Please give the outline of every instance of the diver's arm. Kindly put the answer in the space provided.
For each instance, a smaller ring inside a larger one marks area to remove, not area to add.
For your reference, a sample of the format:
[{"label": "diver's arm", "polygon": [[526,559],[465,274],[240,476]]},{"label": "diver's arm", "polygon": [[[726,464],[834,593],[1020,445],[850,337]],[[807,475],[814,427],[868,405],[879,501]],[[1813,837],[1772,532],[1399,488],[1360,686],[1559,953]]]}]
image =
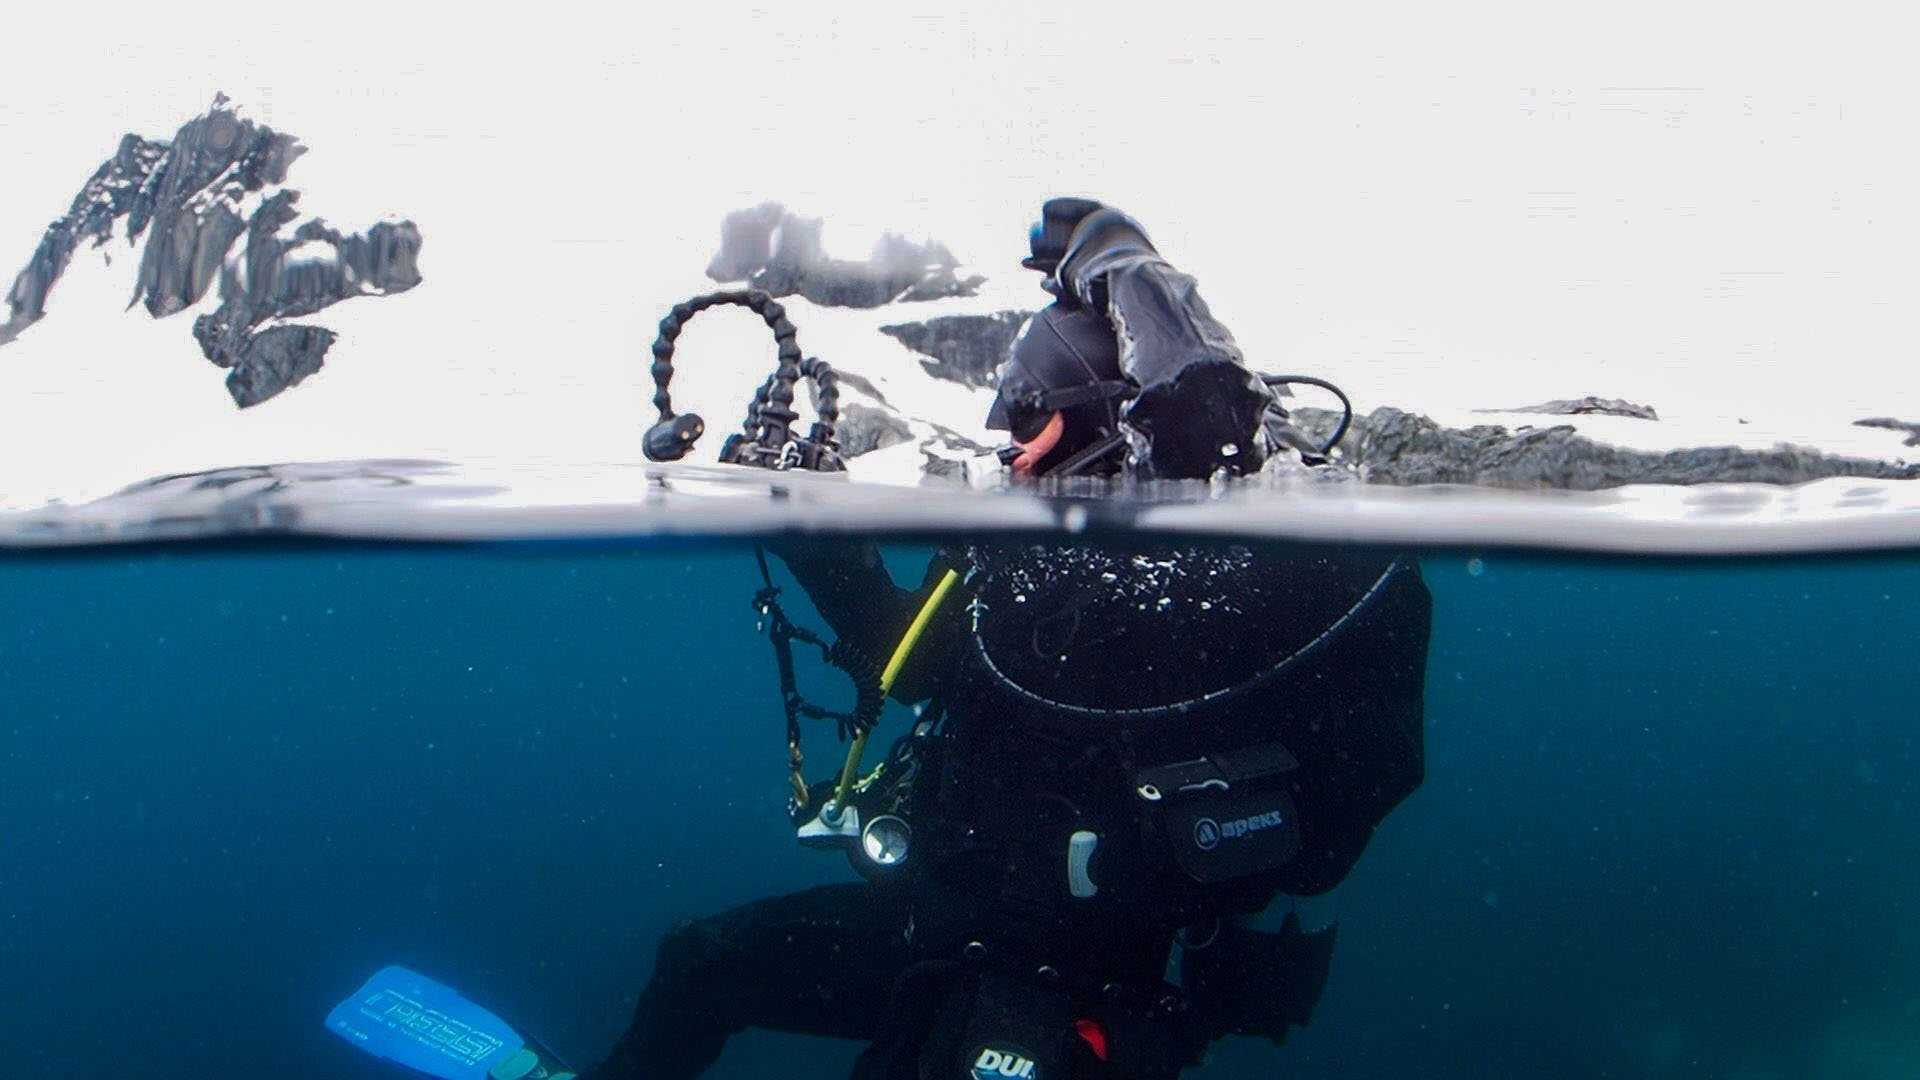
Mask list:
[{"label": "diver's arm", "polygon": [[[903,589],[894,582],[876,544],[844,538],[783,539],[768,544],[800,584],[837,638],[851,646],[877,666],[886,662],[943,575],[957,564],[943,552],[936,553],[919,588]],[[950,597],[915,649],[910,663],[901,673],[890,696],[907,704],[931,697],[958,627],[957,613],[963,606]]]},{"label": "diver's arm", "polygon": [[911,594],[896,584],[875,544],[843,538],[802,538],[770,541],[767,549],[782,560],[837,638],[854,646],[871,657],[890,645],[884,639],[895,624],[910,619]]},{"label": "diver's arm", "polygon": [[1200,295],[1196,281],[1163,258],[1136,221],[1115,209],[1103,206],[1077,221],[1054,276],[1054,289],[1107,316],[1116,331],[1122,373],[1139,388],[1125,412],[1136,464],[1146,475],[1169,478],[1207,478],[1221,467],[1235,474],[1259,469],[1265,448],[1256,437],[1273,396],[1258,375],[1248,369],[1231,332],[1214,316]]}]

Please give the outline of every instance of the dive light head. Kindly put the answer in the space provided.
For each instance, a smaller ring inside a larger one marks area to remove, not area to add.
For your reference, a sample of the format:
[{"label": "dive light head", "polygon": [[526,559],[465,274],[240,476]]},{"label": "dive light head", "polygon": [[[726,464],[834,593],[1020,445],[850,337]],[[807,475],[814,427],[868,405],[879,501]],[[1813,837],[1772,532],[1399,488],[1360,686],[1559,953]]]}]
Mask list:
[{"label": "dive light head", "polygon": [[699,436],[704,432],[704,420],[695,413],[682,413],[663,420],[652,426],[644,436],[643,451],[649,460],[657,462],[670,462],[680,460],[690,452]]},{"label": "dive light head", "polygon": [[904,819],[893,815],[879,815],[868,821],[860,836],[860,850],[865,859],[876,868],[889,869],[904,864],[909,854],[911,841],[911,828]]}]

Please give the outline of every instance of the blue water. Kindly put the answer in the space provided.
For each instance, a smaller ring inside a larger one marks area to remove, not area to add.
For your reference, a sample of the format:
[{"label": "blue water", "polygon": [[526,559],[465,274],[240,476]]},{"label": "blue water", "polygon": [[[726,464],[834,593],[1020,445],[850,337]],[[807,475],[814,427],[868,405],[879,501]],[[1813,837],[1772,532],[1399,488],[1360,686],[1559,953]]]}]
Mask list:
[{"label": "blue water", "polygon": [[[783,750],[772,669],[746,603],[755,572],[744,548],[175,548],[0,559],[0,1046],[12,1076],[391,1078],[321,1028],[327,1009],[381,964],[401,963],[448,981],[581,1063],[598,1057],[624,1026],[660,934],[677,920],[849,873],[841,859],[796,848],[784,822]],[[1391,817],[1339,896],[1342,926],[1333,978],[1314,1025],[1280,1047],[1240,1040],[1219,1047],[1204,1077],[1563,1077],[1887,1078],[1920,1076],[1920,783],[1916,783],[1920,555],[1795,562],[1634,563],[1443,553],[1425,562],[1434,601],[1426,786]],[[855,1046],[757,1033],[736,1040],[712,1076],[843,1076]]]}]

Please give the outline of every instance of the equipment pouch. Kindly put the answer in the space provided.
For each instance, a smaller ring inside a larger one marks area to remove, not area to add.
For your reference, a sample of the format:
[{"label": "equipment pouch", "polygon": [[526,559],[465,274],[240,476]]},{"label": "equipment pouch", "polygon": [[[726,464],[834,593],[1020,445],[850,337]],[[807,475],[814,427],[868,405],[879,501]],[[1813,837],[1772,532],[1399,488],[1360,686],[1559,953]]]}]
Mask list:
[{"label": "equipment pouch", "polygon": [[1289,776],[1299,765],[1284,745],[1274,742],[1174,763],[1143,768],[1134,772],[1135,792],[1145,805],[1148,839],[1173,867],[1198,884],[1213,884],[1276,870],[1293,860],[1302,847],[1301,831]]}]

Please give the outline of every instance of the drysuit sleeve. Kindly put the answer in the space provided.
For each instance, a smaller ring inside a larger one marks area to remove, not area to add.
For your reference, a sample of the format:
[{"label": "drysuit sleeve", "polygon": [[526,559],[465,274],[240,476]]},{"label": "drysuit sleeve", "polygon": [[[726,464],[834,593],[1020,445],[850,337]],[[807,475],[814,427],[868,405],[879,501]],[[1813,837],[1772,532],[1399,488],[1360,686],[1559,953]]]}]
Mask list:
[{"label": "drysuit sleeve", "polygon": [[1182,273],[1161,256],[1137,222],[1117,210],[1104,207],[1085,216],[1075,228],[1055,277],[1058,289],[1108,317],[1116,334],[1121,371],[1140,389],[1123,414],[1134,458],[1149,476],[1159,478],[1208,478],[1220,467],[1235,473],[1257,472],[1266,454],[1265,440],[1260,436],[1263,415],[1274,397],[1259,376],[1245,366],[1243,355],[1232,334],[1210,311],[1191,276]]},{"label": "drysuit sleeve", "polygon": [[[783,561],[838,639],[855,649],[877,667],[884,665],[945,572],[958,564],[944,552],[935,555],[919,588],[903,589],[894,581],[876,545],[844,538],[808,539],[770,541],[767,548]],[[933,697],[955,657],[964,602],[950,596],[922,637],[889,696],[909,705]]]}]

